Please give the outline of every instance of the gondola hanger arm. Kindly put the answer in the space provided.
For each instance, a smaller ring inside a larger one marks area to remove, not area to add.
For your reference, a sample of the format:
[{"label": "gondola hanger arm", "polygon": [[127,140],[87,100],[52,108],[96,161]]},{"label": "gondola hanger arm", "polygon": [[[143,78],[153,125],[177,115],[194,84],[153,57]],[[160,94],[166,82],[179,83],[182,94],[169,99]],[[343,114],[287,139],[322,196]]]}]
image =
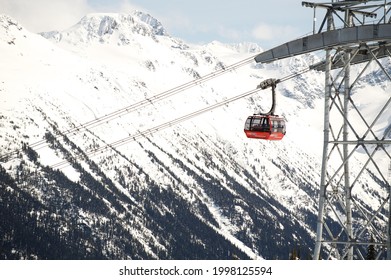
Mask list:
[{"label": "gondola hanger arm", "polygon": [[258,114],[269,115],[274,115],[275,108],[276,104],[276,95],[275,91],[276,85],[282,80],[278,79],[274,79],[270,78],[263,81],[256,87],[259,88],[263,90],[266,89],[270,87],[272,88],[272,105],[270,110],[266,113],[261,113],[261,112]]},{"label": "gondola hanger arm", "polygon": [[270,78],[268,79],[267,79],[261,82],[261,83],[256,87],[261,89],[263,90],[268,88],[269,87],[274,87],[279,83],[282,81],[280,79],[276,79]]}]

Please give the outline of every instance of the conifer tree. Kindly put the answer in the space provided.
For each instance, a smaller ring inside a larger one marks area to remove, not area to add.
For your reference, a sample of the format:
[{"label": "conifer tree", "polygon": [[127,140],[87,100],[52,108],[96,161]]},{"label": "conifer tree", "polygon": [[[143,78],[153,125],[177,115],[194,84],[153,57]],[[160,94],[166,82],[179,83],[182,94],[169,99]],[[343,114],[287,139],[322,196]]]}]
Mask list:
[{"label": "conifer tree", "polygon": [[[366,258],[368,260],[375,260],[376,258],[375,246],[372,244],[371,244],[368,246]],[[371,236],[371,238],[370,242],[373,243],[374,241],[373,236]]]}]

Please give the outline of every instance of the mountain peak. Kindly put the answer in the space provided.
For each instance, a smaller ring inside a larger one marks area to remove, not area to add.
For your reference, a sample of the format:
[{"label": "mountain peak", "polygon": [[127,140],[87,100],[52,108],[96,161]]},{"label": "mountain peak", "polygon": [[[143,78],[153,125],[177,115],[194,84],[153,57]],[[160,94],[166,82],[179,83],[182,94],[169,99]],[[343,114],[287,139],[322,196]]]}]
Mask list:
[{"label": "mountain peak", "polygon": [[118,44],[128,44],[131,38],[136,34],[147,37],[150,37],[156,40],[156,36],[167,36],[167,33],[160,21],[148,14],[139,11],[135,11],[129,14],[121,13],[92,13],[85,16],[75,25],[69,29],[62,32],[53,31],[41,33],[45,38],[52,39],[59,41],[66,39],[68,41],[73,41],[75,40],[85,42],[83,43],[97,41],[101,43],[109,42],[113,40],[119,40]]},{"label": "mountain peak", "polygon": [[134,17],[139,18],[140,21],[143,22],[148,25],[154,30],[154,34],[160,36],[167,36],[168,34],[160,21],[155,18],[149,14],[139,11],[135,11],[133,14]]},{"label": "mountain peak", "polygon": [[15,38],[21,35],[17,35],[21,33],[20,31],[24,30],[24,29],[16,20],[9,16],[4,14],[0,14],[0,39],[5,41],[9,44],[14,44]]},{"label": "mountain peak", "polygon": [[94,27],[94,31],[100,35],[111,34],[116,30],[127,29],[131,29],[136,30],[135,27],[138,28],[142,27],[147,30],[154,35],[161,36],[167,35],[167,33],[160,21],[150,15],[140,11],[135,11],[129,14],[119,13],[93,13],[89,14],[82,18],[79,23],[85,27]]}]

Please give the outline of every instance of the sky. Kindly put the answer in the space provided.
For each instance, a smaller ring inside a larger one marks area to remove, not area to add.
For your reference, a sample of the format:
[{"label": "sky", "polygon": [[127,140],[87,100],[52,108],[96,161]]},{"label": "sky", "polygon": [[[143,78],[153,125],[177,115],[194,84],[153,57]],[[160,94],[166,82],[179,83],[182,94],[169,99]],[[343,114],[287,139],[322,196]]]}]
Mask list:
[{"label": "sky", "polygon": [[162,1],[156,0],[14,0],[0,0],[0,13],[7,14],[15,19],[27,29],[33,32],[37,32],[57,30],[62,31],[77,23],[85,14],[98,12],[125,13],[135,10],[139,10],[148,13],[162,22],[169,35],[179,38],[189,43],[205,44],[215,40],[225,43],[253,42],[259,44],[262,48],[267,49],[308,34],[312,31],[313,10],[302,6],[302,0],[285,0],[273,1],[251,0],[230,1],[222,0],[200,0],[194,1],[166,0]]}]

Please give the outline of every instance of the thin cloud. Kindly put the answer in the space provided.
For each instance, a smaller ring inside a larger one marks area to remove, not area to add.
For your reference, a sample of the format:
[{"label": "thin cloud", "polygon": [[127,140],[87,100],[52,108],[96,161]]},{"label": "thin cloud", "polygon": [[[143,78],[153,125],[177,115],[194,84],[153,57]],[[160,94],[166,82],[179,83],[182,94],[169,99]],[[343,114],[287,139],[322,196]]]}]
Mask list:
[{"label": "thin cloud", "polygon": [[253,28],[252,35],[254,39],[261,41],[271,42],[276,41],[288,41],[296,38],[298,33],[296,29],[292,27],[287,25],[283,26],[279,25],[273,25],[262,23]]},{"label": "thin cloud", "polygon": [[124,13],[128,13],[132,11],[137,10],[149,13],[151,12],[142,7],[131,3],[130,1],[126,0],[121,0],[119,6],[119,11]]},{"label": "thin cloud", "polygon": [[236,29],[224,27],[225,26],[220,26],[218,29],[218,34],[223,38],[228,39],[226,40],[238,41],[242,39],[243,33]]},{"label": "thin cloud", "polygon": [[88,0],[33,0],[35,1],[27,0],[0,0],[0,5],[2,8],[2,13],[6,14],[14,18],[22,24],[26,28],[33,32],[37,32],[53,30],[62,30],[67,28],[79,21],[84,15],[92,11],[91,7],[88,4]]}]

